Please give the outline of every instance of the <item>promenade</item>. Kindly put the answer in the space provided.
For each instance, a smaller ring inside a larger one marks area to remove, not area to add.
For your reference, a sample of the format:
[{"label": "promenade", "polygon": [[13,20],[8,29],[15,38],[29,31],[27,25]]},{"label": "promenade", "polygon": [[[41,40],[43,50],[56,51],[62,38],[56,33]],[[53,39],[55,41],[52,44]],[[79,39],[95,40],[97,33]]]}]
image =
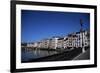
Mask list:
[{"label": "promenade", "polygon": [[[81,53],[82,55],[82,49],[80,48],[76,48],[78,49],[72,49],[71,51],[67,51],[60,53],[48,56],[35,59],[31,59],[28,61],[23,61],[23,63],[32,62],[43,62],[47,61],[45,62],[50,61],[59,61],[72,60],[74,59],[75,61],[75,59],[78,60],[77,58],[74,58],[80,55],[82,58]],[[90,59],[88,58],[87,57],[89,56],[89,50],[86,51],[88,51],[86,55],[86,56],[85,55],[83,59],[85,59],[85,56],[86,58],[86,59]]]}]

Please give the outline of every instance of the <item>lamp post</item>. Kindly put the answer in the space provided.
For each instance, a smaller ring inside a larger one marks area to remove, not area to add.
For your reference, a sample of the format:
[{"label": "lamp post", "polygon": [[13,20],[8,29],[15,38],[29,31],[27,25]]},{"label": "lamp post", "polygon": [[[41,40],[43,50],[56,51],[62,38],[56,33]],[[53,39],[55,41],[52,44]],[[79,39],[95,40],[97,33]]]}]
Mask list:
[{"label": "lamp post", "polygon": [[81,36],[82,39],[81,41],[82,45],[82,53],[86,52],[85,51],[83,39],[83,22],[81,18],[80,21],[81,28],[80,30],[82,37]]}]

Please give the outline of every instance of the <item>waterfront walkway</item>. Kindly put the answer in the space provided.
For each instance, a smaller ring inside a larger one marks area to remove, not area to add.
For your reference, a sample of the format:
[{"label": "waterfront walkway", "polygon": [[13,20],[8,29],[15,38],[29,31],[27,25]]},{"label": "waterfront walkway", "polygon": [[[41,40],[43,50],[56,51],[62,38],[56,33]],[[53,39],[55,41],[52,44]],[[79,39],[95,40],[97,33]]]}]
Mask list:
[{"label": "waterfront walkway", "polygon": [[32,59],[28,61],[23,61],[23,63],[30,62],[43,62],[47,61],[45,62],[50,61],[61,61],[68,60],[72,60],[79,55],[82,54],[82,49],[80,48],[76,48],[78,49],[72,49],[71,51],[67,51],[57,54],[49,56],[36,59]]}]

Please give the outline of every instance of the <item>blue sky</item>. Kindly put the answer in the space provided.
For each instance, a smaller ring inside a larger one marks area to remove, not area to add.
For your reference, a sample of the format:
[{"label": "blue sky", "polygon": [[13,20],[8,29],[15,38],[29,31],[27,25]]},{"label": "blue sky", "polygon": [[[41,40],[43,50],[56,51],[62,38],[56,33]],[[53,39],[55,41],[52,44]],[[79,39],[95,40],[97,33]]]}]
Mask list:
[{"label": "blue sky", "polygon": [[51,38],[53,36],[63,36],[69,34],[67,33],[78,32],[80,29],[80,19],[84,20],[83,21],[83,25],[84,29],[89,29],[90,27],[90,14],[88,13],[83,13],[67,12],[60,12],[46,11],[42,11],[26,10],[22,10],[21,13],[21,41],[24,42],[33,42],[38,41],[45,38]]}]

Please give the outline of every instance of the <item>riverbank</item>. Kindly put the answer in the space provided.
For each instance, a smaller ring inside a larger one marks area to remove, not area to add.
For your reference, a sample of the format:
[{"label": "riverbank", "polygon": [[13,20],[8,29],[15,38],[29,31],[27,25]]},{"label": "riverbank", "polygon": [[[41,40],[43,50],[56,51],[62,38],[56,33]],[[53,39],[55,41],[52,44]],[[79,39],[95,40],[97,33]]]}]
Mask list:
[{"label": "riverbank", "polygon": [[21,46],[22,50],[27,50],[25,51],[32,50],[42,50],[53,51],[62,52],[66,51],[70,51],[72,49],[66,49],[62,48],[60,49],[56,48],[58,49],[50,48],[40,48],[28,47],[24,46],[26,47],[22,47]]},{"label": "riverbank", "polygon": [[61,61],[68,60],[72,60],[81,53],[82,53],[82,52],[81,48],[77,48],[79,49],[73,49],[69,51],[66,51],[59,53],[48,56],[35,59],[31,59],[28,61],[22,61],[22,63],[36,62],[43,62],[47,61],[45,62],[50,61]]}]

